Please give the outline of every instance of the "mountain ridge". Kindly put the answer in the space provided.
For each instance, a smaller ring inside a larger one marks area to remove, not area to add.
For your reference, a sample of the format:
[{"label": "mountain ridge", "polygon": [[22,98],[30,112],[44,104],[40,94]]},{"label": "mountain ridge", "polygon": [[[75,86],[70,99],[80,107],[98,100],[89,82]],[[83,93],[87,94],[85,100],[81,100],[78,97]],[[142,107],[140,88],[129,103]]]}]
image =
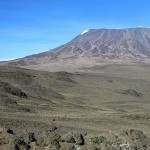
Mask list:
[{"label": "mountain ridge", "polygon": [[137,63],[144,62],[149,63],[150,61],[150,28],[148,27],[134,27],[136,28],[114,29],[108,29],[104,28],[100,29],[91,29],[85,30],[82,32],[72,40],[65,44],[51,50],[38,54],[31,55],[20,59],[15,60],[2,63],[2,64],[12,66],[35,66],[40,64],[41,65],[57,62],[58,63],[63,61],[67,62],[68,61],[84,61],[84,63],[91,60],[97,62],[97,61],[124,62],[128,62]]}]

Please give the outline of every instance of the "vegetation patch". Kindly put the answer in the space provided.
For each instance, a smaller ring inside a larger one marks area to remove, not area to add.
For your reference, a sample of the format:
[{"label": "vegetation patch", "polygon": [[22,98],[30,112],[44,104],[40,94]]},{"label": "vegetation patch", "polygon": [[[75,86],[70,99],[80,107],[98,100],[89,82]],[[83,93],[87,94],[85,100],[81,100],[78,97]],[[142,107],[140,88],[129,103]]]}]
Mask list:
[{"label": "vegetation patch", "polygon": [[92,143],[98,145],[102,143],[107,141],[106,137],[102,136],[98,136],[100,137],[92,137],[91,140]]}]

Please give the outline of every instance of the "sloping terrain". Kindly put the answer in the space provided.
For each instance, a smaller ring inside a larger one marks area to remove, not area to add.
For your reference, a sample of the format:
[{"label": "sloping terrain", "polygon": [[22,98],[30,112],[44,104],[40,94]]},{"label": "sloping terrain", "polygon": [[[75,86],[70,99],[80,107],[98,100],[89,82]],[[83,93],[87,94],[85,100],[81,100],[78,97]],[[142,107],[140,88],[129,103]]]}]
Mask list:
[{"label": "sloping terrain", "polygon": [[86,30],[69,42],[61,46],[49,51],[42,53],[29,56],[19,59],[12,61],[0,63],[3,65],[16,66],[27,68],[40,70],[55,71],[55,67],[58,70],[65,70],[65,68],[70,68],[79,69],[85,67],[89,65],[93,67],[93,66],[101,64],[103,62],[108,63],[114,63],[114,62],[123,64],[130,63],[150,63],[150,28],[138,27],[137,28],[117,29],[96,29]]},{"label": "sloping terrain", "polygon": [[54,123],[63,130],[74,129],[82,131],[110,131],[112,130],[118,132],[119,130],[131,128],[141,129],[149,134],[150,116],[150,100],[149,102],[150,94],[150,80],[149,73],[146,77],[136,78],[134,79],[127,76],[126,77],[117,75],[117,76],[102,74],[95,74],[77,73],[73,74],[65,72],[59,72],[53,73],[37,71],[8,67],[0,67],[0,125],[8,127],[8,128],[17,129],[17,131],[24,130],[28,131],[33,130],[36,132],[49,126]]},{"label": "sloping terrain", "polygon": [[149,130],[150,122],[150,75],[150,70],[148,65],[144,65],[139,67],[135,66],[105,65],[107,66],[97,66],[89,68],[82,68],[85,73],[80,73],[56,72],[54,73],[50,72],[36,71],[12,67],[0,66],[0,145],[0,149],[5,150],[13,149],[17,150],[27,149],[52,150],[56,149],[61,150],[77,150],[79,149],[84,150],[119,149],[142,150],[140,149],[149,150],[150,144],[150,134]]}]

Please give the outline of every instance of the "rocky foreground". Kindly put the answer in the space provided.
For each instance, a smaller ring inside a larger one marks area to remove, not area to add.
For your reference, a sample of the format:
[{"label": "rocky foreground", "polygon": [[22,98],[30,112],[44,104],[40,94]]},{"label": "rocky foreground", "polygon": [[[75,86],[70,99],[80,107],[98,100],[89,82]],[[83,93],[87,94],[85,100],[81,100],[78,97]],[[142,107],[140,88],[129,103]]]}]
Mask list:
[{"label": "rocky foreground", "polygon": [[111,133],[111,132],[99,135],[93,134],[81,134],[75,131],[71,131],[65,134],[61,135],[57,133],[57,127],[53,127],[40,135],[36,136],[35,134],[31,132],[21,136],[13,132],[13,130],[1,127],[0,130],[0,149],[3,150],[150,150],[150,138],[146,137],[142,131],[131,129],[124,131],[123,131],[119,134]]}]

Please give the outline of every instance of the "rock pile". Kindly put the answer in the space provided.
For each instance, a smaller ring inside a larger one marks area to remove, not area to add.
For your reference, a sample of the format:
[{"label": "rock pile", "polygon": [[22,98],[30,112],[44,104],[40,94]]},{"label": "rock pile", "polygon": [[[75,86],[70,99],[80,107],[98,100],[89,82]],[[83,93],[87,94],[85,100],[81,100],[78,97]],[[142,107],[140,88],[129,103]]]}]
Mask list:
[{"label": "rock pile", "polygon": [[11,129],[1,128],[0,129],[0,149],[3,150],[150,150],[150,138],[146,137],[142,131],[131,129],[124,131],[119,134],[109,133],[109,135],[103,136],[105,135],[90,136],[89,134],[85,135],[83,135],[75,131],[71,131],[65,134],[61,135],[60,135],[54,131],[48,134],[46,134],[36,137],[34,133],[29,133],[25,136],[17,136]]}]

